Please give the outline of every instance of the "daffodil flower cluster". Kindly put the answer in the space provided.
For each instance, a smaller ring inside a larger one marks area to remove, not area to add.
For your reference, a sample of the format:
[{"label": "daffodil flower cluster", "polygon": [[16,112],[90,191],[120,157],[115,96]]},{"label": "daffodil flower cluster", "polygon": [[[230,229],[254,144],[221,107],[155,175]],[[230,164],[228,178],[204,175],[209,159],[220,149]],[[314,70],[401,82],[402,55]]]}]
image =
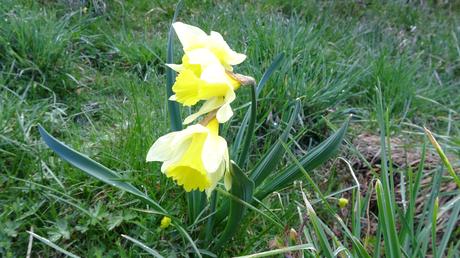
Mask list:
[{"label": "daffodil flower cluster", "polygon": [[170,133],[159,138],[150,149],[147,155],[147,161],[158,161],[163,162],[161,170],[166,176],[172,178],[188,192],[193,190],[206,191],[208,197],[223,176],[226,189],[231,188],[231,177],[229,172],[229,156],[226,140],[219,135],[219,123],[226,123],[233,115],[231,104],[236,98],[235,92],[243,82],[240,75],[233,74],[233,66],[239,64],[245,60],[246,56],[232,50],[219,33],[213,31],[208,35],[199,28],[179,22],[175,22],[173,27],[182,45],[184,53],[181,64],[166,64],[178,73],[172,89],[174,93],[169,99],[185,106],[192,106],[203,103],[197,112],[185,118],[184,124],[189,125],[200,117],[204,117],[199,123],[192,125],[181,131]]}]

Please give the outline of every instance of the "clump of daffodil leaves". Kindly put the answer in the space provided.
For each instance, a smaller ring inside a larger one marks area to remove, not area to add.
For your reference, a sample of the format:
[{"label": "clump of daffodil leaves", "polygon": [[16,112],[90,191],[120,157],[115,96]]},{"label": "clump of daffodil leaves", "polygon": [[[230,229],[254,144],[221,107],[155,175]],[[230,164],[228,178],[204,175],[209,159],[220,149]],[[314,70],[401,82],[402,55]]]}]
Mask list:
[{"label": "clump of daffodil leaves", "polygon": [[[328,160],[341,143],[348,125],[348,119],[335,133],[301,157],[293,157],[293,153],[287,149],[289,145],[289,134],[295,121],[299,117],[300,99],[289,101],[291,112],[284,123],[285,127],[275,143],[264,154],[257,158],[255,164],[251,168],[247,167],[247,160],[255,129],[257,99],[269,77],[280,65],[283,58],[283,53],[277,56],[262,77],[257,85],[252,77],[238,74],[234,71],[234,66],[241,64],[246,59],[246,55],[232,50],[220,33],[213,31],[209,34],[197,27],[176,21],[172,26],[182,46],[183,54],[180,64],[167,64],[168,67],[177,73],[175,81],[167,79],[168,103],[170,121],[179,121],[179,125],[171,123],[171,127],[176,130],[157,139],[147,152],[146,162],[161,161],[161,172],[180,186],[187,192],[188,214],[185,215],[194,226],[189,228],[184,225],[187,221],[162,207],[162,205],[145,194],[153,189],[140,190],[126,180],[121,175],[74,150],[49,134],[43,127],[39,126],[39,130],[44,142],[62,158],[91,176],[131,194],[148,205],[153,214],[161,215],[158,221],[162,234],[168,232],[171,226],[176,229],[188,243],[183,246],[191,246],[198,257],[202,257],[197,244],[216,252],[222,252],[220,247],[234,236],[243,220],[246,209],[250,207],[253,212],[257,212],[283,233],[284,225],[256,208],[266,196],[288,186],[311,170]],[[236,98],[236,92],[245,88],[251,89],[251,103],[234,139],[232,149],[228,145],[226,139],[220,135],[219,128],[221,124],[230,122],[234,114],[232,106]],[[197,111],[184,119],[180,120],[180,106],[196,107]],[[168,47],[168,60],[172,60],[171,32]],[[286,152],[290,158],[292,162],[283,162]],[[126,238],[136,244],[141,242],[132,238]],[[185,228],[197,229],[189,233]],[[218,186],[223,180],[223,187]]]}]

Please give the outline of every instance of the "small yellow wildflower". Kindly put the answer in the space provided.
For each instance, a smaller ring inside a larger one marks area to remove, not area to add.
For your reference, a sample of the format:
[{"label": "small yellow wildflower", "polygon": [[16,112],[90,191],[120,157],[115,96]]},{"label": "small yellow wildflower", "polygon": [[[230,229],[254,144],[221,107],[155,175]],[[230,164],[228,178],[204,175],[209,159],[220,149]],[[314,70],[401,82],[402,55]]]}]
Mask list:
[{"label": "small yellow wildflower", "polygon": [[343,209],[344,208],[347,206],[349,201],[347,200],[349,199],[343,198],[339,198],[338,203],[339,207]]},{"label": "small yellow wildflower", "polygon": [[147,155],[147,161],[159,161],[163,162],[161,170],[166,176],[172,178],[188,192],[193,190],[206,191],[208,197],[216,187],[219,180],[225,175],[225,186],[230,189],[231,183],[230,173],[227,173],[229,164],[229,158],[226,140],[218,135],[219,124],[214,117],[206,126],[200,124],[192,125],[181,131],[170,133],[159,138],[150,149]]},{"label": "small yellow wildflower", "polygon": [[171,218],[166,216],[164,216],[161,221],[160,226],[161,229],[166,229],[171,223]]}]

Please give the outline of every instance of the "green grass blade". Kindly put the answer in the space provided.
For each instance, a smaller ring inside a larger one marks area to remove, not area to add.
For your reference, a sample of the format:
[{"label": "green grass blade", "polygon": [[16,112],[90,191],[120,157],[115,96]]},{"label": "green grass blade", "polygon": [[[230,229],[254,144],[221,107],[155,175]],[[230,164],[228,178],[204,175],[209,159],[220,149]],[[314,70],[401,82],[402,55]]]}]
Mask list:
[{"label": "green grass blade", "polygon": [[160,258],[165,258],[155,250],[149,247],[145,244],[136,239],[133,238],[127,235],[121,234],[122,237],[132,242],[136,245],[143,249],[145,251],[152,255],[153,257]]},{"label": "green grass blade", "polygon": [[[252,110],[248,109],[237,133],[232,145],[232,150],[231,152],[235,158],[235,160],[239,160],[239,156],[238,151],[242,142],[247,126],[246,124],[248,123],[250,117],[251,111]],[[261,79],[257,85],[255,95],[256,93],[256,98],[257,100],[259,94],[263,89],[266,84],[266,83],[275,70],[278,68],[281,63],[281,62],[284,57],[284,53],[282,53],[275,57],[275,58],[269,67],[264,73]]]},{"label": "green grass blade", "polygon": [[60,252],[62,252],[61,253],[73,258],[80,258],[80,257],[60,247],[49,240],[30,231],[26,231],[35,238],[47,245]]},{"label": "green grass blade", "polygon": [[278,217],[269,210],[269,211],[275,218],[270,217],[270,216],[250,203],[241,199],[238,197],[220,188],[215,189],[221,194],[228,197],[232,199],[232,201],[235,201],[245,206],[249,209],[259,214],[263,217],[270,221],[274,225],[276,226],[281,230],[285,229],[284,228]]},{"label": "green grass blade", "polygon": [[322,227],[322,224],[316,214],[316,213],[307,198],[304,192],[302,191],[301,191],[303,199],[305,203],[307,210],[308,217],[311,224],[319,242],[319,253],[321,257],[326,257],[331,258],[335,257],[333,250],[329,243],[330,242],[325,233]]},{"label": "green grass blade", "polygon": [[281,142],[286,142],[293,124],[299,113],[301,105],[300,99],[297,99],[289,120],[288,124],[284,131],[280,137],[277,141],[270,149],[261,159],[250,174],[250,178],[254,181],[256,187],[262,183],[270,174],[276,167],[285,153],[284,149],[282,146]]},{"label": "green grass blade", "polygon": [[214,226],[215,221],[215,217],[217,202],[217,191],[214,191],[211,196],[211,200],[209,206],[210,206],[209,213],[210,214],[207,220],[206,227],[204,231],[205,237],[205,242],[206,244],[210,242],[212,235],[212,230]]},{"label": "green grass blade", "polygon": [[405,247],[411,243],[416,247],[416,240],[414,226],[415,208],[417,196],[418,196],[422,177],[423,173],[423,169],[425,165],[426,153],[426,143],[425,141],[422,148],[421,159],[414,179],[414,175],[412,171],[409,171],[409,193],[410,195],[408,208],[405,217],[406,224],[408,225],[408,230],[402,236],[402,242]]},{"label": "green grass blade", "polygon": [[436,234],[437,226],[436,228],[438,215],[439,205],[439,198],[436,198],[432,214],[431,221],[432,224],[431,229],[432,236],[431,237],[432,247],[432,251],[434,256],[437,257],[437,251]]},{"label": "green grass blade", "polygon": [[298,251],[305,250],[311,250],[315,251],[314,245],[310,244],[302,244],[300,245],[290,246],[288,247],[262,252],[249,255],[239,256],[233,257],[236,258],[252,258],[269,257],[273,257],[276,255],[285,253]]},{"label": "green grass blade", "polygon": [[[232,183],[231,194],[237,197],[245,202],[251,202],[253,194],[254,184],[246,175],[236,164],[232,162],[230,172],[232,176]],[[216,243],[216,247],[220,247],[226,242],[237,232],[238,228],[241,223],[245,209],[245,205],[237,201],[232,200],[230,206],[230,211],[227,222],[225,228],[220,237]]]},{"label": "green grass blade", "polygon": [[[174,131],[178,131],[182,129],[182,121],[179,106],[177,102],[168,99],[173,95],[172,87],[174,83],[175,77],[175,71],[168,67],[166,67],[166,91],[167,89],[166,100],[169,114],[171,130]],[[173,56],[174,58],[173,45],[173,37],[174,31],[172,26],[170,26],[168,37],[167,48],[167,56],[166,61],[170,64],[174,63]],[[172,23],[174,23],[182,6],[183,2],[184,1],[180,0],[177,5],[174,14],[173,18]]]},{"label": "green grass blade", "polygon": [[249,110],[248,110],[241,123],[238,131],[234,139],[232,144],[230,153],[232,153],[236,160],[237,159],[239,158],[239,154],[238,151],[243,141],[244,136],[248,121],[250,120]]},{"label": "green grass blade", "polygon": [[341,218],[336,214],[335,217],[336,219],[342,227],[345,233],[345,235],[349,237],[352,242],[354,249],[353,251],[357,253],[359,255],[358,257],[366,258],[370,258],[371,257],[358,238],[351,232],[350,231]]},{"label": "green grass blade", "polygon": [[439,245],[439,249],[437,253],[437,257],[443,257],[444,252],[447,247],[447,245],[456,226],[459,218],[460,208],[460,200],[459,198],[456,202],[452,212],[449,217],[447,224],[443,233],[443,236]]},{"label": "green grass blade", "polygon": [[181,235],[190,243],[196,255],[200,258],[202,257],[201,253],[200,251],[191,237],[182,226],[179,225],[174,223],[171,223],[171,225],[175,226],[178,230]]},{"label": "green grass blade", "polygon": [[284,53],[281,53],[276,56],[271,64],[267,70],[266,70],[261,79],[257,85],[256,92],[256,97],[258,97],[260,93],[263,89],[266,84],[266,83],[270,77],[273,73],[279,66],[284,57]]},{"label": "green grass blade", "polygon": [[[306,155],[299,160],[299,162],[304,169],[304,170],[309,171],[319,166],[329,159],[339,147],[344,137],[349,124],[350,119],[347,119],[340,129],[330,136],[324,141],[314,148]],[[297,164],[292,164],[282,170],[270,181],[260,186],[255,195],[257,199],[263,199],[267,195],[286,186],[294,181],[304,175]]]},{"label": "green grass blade", "polygon": [[391,207],[391,203],[388,203],[388,196],[386,196],[382,185],[380,181],[381,180],[377,180],[376,187],[377,201],[379,213],[379,225],[381,222],[384,238],[384,244],[387,256],[396,258],[401,257],[401,253],[400,248],[398,234],[397,234],[394,222],[394,216]]},{"label": "green grass blade", "polygon": [[255,123],[257,114],[256,113],[257,107],[257,103],[256,90],[254,85],[250,85],[251,91],[251,97],[250,116],[248,125],[246,130],[246,135],[242,149],[238,157],[238,159],[237,163],[240,167],[244,167],[247,160],[248,160],[249,148],[255,132]]},{"label": "green grass blade", "polygon": [[124,180],[120,175],[86,156],[72,149],[49,134],[44,128],[39,125],[39,131],[42,138],[47,145],[63,159],[65,160],[75,167],[80,169],[88,175],[96,178],[107,184],[130,193],[149,204],[154,206],[157,210],[167,214],[167,212],[155,201],[150,198],[131,184],[123,181]]}]

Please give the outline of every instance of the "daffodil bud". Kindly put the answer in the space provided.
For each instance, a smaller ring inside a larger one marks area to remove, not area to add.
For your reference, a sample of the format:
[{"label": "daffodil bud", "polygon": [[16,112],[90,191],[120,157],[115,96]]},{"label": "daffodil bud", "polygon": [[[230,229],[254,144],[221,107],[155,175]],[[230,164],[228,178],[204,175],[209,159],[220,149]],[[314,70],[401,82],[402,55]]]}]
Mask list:
[{"label": "daffodil bud", "polygon": [[289,237],[292,242],[296,242],[297,240],[298,234],[295,229],[291,228],[289,232]]},{"label": "daffodil bud", "polygon": [[164,216],[161,221],[160,224],[160,228],[162,229],[166,229],[171,223],[171,218],[166,216]]},{"label": "daffodil bud", "polygon": [[347,206],[349,201],[347,200],[349,199],[344,198],[340,198],[339,197],[338,202],[339,207],[343,209],[344,208]]}]

